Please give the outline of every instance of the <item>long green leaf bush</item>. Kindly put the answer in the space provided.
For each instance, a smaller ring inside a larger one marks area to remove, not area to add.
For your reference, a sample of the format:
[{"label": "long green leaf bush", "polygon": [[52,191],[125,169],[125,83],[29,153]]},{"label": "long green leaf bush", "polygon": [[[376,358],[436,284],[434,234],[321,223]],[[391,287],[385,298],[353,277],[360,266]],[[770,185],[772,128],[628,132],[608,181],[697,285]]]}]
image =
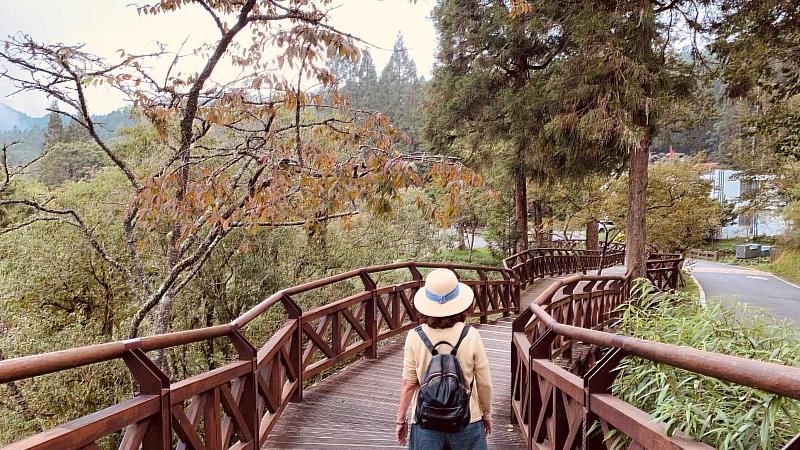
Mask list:
[{"label": "long green leaf bush", "polygon": [[[800,401],[795,400],[635,357],[629,357],[622,361],[613,389],[615,395],[651,414],[655,420],[666,423],[668,433],[680,432],[720,449],[770,449],[779,448],[800,432]],[[689,294],[655,295],[644,285],[636,285],[641,301],[624,307],[618,327],[620,333],[669,344],[688,346],[704,350],[791,366],[800,366],[800,332],[790,323],[778,322],[759,311],[740,304],[730,306],[711,301],[707,307],[701,307],[697,298]]]}]

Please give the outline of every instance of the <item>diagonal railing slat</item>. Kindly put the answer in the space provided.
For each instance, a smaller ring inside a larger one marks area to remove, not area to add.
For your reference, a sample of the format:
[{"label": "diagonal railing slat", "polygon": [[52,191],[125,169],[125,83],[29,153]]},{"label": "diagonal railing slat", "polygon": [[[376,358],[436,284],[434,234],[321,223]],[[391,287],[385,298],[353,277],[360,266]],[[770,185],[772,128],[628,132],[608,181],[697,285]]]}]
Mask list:
[{"label": "diagonal railing slat", "polygon": [[[512,315],[519,311],[519,284],[512,271],[501,268],[476,265],[404,262],[358,269],[296,286],[275,293],[228,324],[109,343],[0,361],[0,384],[113,360],[124,360],[141,391],[134,398],[6,446],[2,450],[36,448],[92,448],[100,438],[121,432],[120,448],[167,449],[175,444],[177,448],[256,448],[262,446],[290,401],[302,401],[304,382],[324,371],[363,355],[375,359],[379,343],[416,326],[418,318],[411,299],[423,282],[421,270],[448,268],[467,278],[465,282],[476,288],[475,315],[485,322],[490,314]],[[207,341],[212,339],[228,339],[236,350],[239,359],[184,380],[172,381],[158,369],[145,352],[169,349]],[[363,285],[362,291],[314,308],[304,309],[294,298],[340,282]],[[241,333],[258,318],[277,310],[286,318],[261,347],[252,345]],[[402,281],[379,287],[372,277],[389,271]]]}]

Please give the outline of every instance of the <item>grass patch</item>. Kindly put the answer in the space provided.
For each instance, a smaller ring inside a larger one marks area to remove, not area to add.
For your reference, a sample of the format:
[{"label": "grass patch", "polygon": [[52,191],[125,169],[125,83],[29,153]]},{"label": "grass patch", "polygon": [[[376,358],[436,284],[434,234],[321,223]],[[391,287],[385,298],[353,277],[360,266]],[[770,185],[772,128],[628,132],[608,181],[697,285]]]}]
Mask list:
[{"label": "grass patch", "polygon": [[781,255],[773,264],[769,265],[769,270],[782,277],[794,282],[800,283],[800,250],[786,250]]},{"label": "grass patch", "polygon": [[704,250],[728,252],[734,255],[736,245],[751,243],[757,243],[767,245],[774,245],[776,242],[776,238],[769,236],[760,236],[755,238],[741,238],[721,239],[717,239],[706,242],[700,247]]},{"label": "grass patch", "polygon": [[690,296],[695,297],[699,297],[700,293],[700,289],[698,285],[690,274],[684,270],[682,274],[684,282],[684,284],[678,288],[677,292],[681,294]]},{"label": "grass patch", "polygon": [[[794,400],[631,356],[624,360],[613,388],[614,394],[652,415],[657,420],[666,423],[669,433],[678,431],[720,449],[777,449],[800,432],[800,401]],[[619,325],[621,333],[664,343],[694,347],[703,350],[793,366],[800,366],[800,336],[795,328],[762,316],[732,314],[722,304],[713,304],[704,309],[699,307],[696,297],[682,293],[677,293],[671,296],[649,296],[640,304],[626,307]]]}]

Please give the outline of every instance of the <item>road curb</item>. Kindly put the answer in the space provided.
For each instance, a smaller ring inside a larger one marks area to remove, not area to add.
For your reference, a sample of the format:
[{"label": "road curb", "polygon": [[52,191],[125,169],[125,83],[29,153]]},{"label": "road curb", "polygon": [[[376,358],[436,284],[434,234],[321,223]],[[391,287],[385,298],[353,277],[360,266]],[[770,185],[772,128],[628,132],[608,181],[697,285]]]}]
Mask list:
[{"label": "road curb", "polygon": [[699,294],[699,303],[702,309],[706,309],[707,307],[706,295],[704,290],[698,279],[690,272],[686,272],[693,281],[698,288]]},{"label": "road curb", "polygon": [[795,288],[800,289],[800,285],[797,284],[789,281],[782,277],[777,275],[777,274],[770,272],[768,272],[768,274],[777,279]]},{"label": "road curb", "polygon": [[689,275],[697,286],[698,286],[699,294],[699,301],[701,308],[706,309],[707,307],[706,295],[704,290],[702,286],[699,282],[699,280],[690,273],[689,274]]}]

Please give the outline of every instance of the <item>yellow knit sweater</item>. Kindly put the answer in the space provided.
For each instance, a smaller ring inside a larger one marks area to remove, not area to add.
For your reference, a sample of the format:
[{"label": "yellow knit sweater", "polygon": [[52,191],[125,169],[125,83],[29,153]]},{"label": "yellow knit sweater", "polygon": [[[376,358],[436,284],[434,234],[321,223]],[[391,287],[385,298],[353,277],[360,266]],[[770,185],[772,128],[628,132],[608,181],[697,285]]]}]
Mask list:
[{"label": "yellow knit sweater", "polygon": [[[471,422],[482,420],[483,417],[490,418],[491,413],[492,387],[489,363],[479,331],[472,327],[462,342],[456,356],[461,366],[467,387],[475,380],[470,401]],[[414,383],[421,384],[432,356],[416,331],[412,330],[407,333],[404,350],[403,379]],[[443,340],[455,345],[464,327],[464,323],[458,323],[447,329],[433,329],[426,325],[421,326],[433,345]],[[414,421],[418,390],[414,395],[411,405],[411,420]],[[446,344],[442,344],[436,348],[441,352],[447,352],[451,350]]]}]

